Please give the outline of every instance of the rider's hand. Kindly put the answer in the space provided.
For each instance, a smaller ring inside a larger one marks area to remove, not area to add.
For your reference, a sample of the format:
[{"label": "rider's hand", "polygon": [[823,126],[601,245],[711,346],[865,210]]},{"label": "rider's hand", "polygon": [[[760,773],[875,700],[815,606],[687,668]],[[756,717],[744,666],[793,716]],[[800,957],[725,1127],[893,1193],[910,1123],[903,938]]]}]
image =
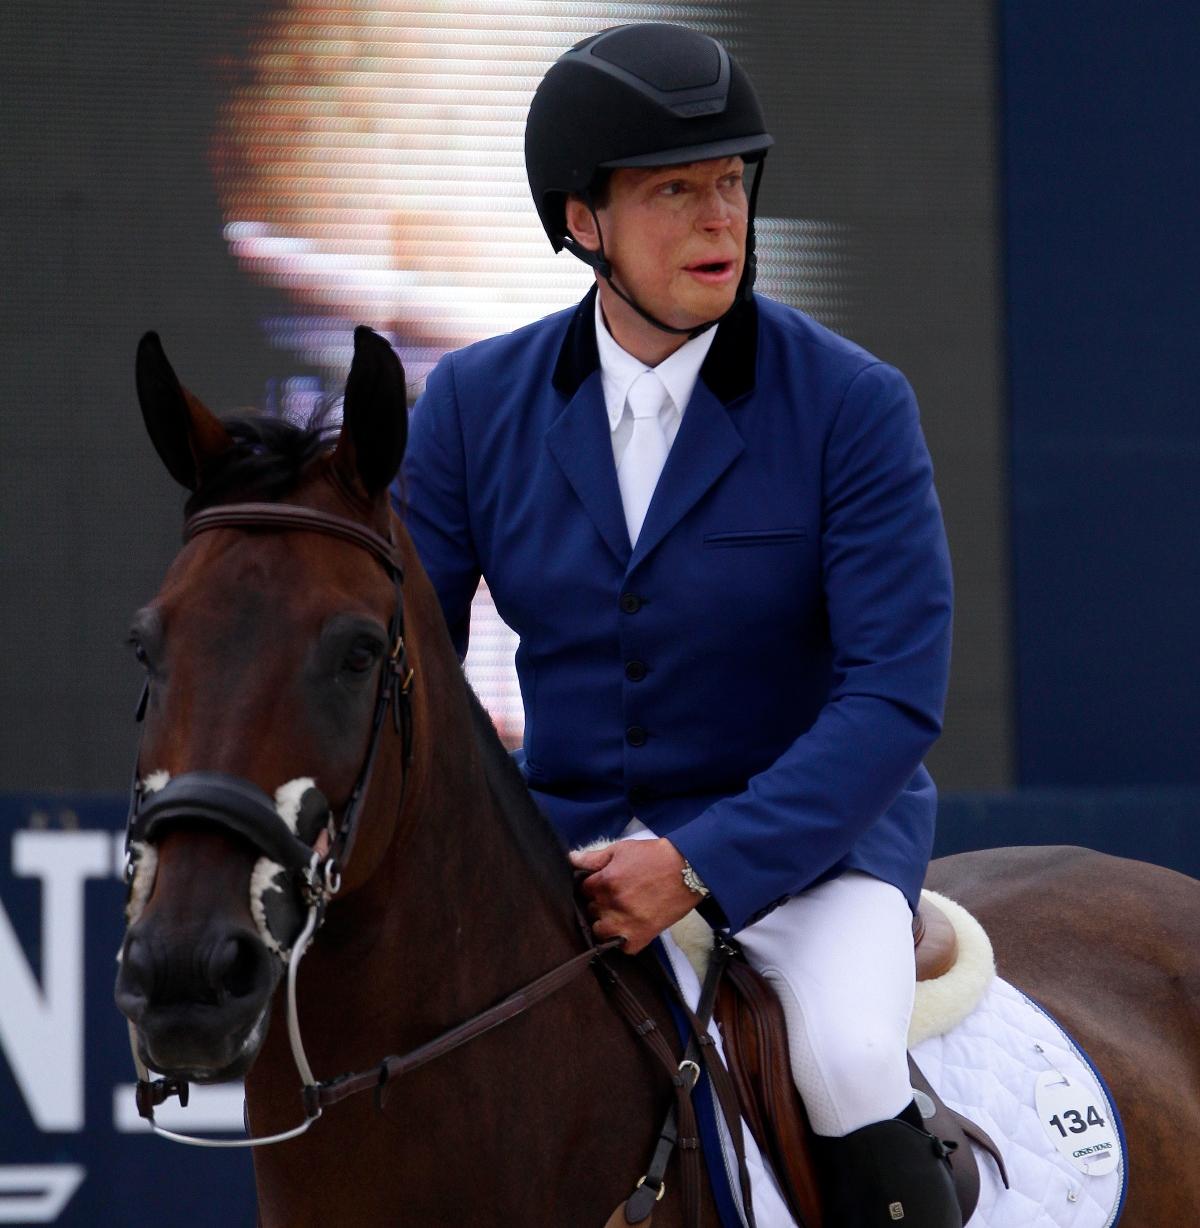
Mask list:
[{"label": "rider's hand", "polygon": [[667,839],[621,840],[595,851],[570,854],[574,868],[588,871],[582,890],[594,921],[593,930],[598,939],[625,936],[625,952],[635,955],[659,934],[684,916],[699,902],[699,897],[684,884],[682,877],[683,857]]}]

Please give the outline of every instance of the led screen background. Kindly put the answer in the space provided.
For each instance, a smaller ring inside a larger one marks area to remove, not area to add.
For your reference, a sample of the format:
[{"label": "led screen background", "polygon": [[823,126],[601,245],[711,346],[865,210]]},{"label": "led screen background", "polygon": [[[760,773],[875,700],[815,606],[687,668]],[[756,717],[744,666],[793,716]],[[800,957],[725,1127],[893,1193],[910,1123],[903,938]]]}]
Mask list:
[{"label": "led screen background", "polygon": [[[296,415],[340,389],[353,322],[381,327],[403,354],[414,387],[443,350],[514,326],[574,300],[587,284],[586,271],[543,241],[524,183],[520,151],[524,109],[543,67],[581,35],[626,20],[681,20],[725,38],[757,81],[777,144],[768,161],[760,207],[763,290],[798,306],[903,368],[918,391],[954,551],[958,596],[954,674],[946,735],[931,760],[943,787],[994,787],[1010,781],[1007,615],[994,190],[994,42],[987,3],[640,4],[218,3],[188,6],[108,1],[99,4],[5,5],[0,53],[4,58],[3,314],[0,407],[4,549],[0,609],[9,661],[1,686],[9,726],[0,751],[0,784],[8,788],[120,788],[131,752],[136,670],[120,648],[131,611],[153,593],[176,546],[181,499],[144,438],[133,394],[132,352],[143,329],[157,328],[184,382],[222,413],[252,407]],[[507,665],[512,637],[484,611],[477,620],[468,670],[510,740],[519,737],[520,714]]]}]

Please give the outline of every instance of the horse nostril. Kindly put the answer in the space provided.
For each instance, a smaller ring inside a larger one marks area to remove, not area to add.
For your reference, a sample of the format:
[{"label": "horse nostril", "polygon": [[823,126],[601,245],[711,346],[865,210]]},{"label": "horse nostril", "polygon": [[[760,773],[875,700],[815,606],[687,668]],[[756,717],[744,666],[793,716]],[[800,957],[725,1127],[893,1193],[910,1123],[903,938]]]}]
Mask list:
[{"label": "horse nostril", "polygon": [[227,938],[218,945],[210,964],[211,984],[217,989],[232,997],[246,997],[258,988],[263,951],[257,940],[247,935],[238,935]]},{"label": "horse nostril", "polygon": [[121,961],[121,977],[126,993],[145,999],[149,999],[154,983],[154,968],[148,944],[139,937],[131,937],[127,943]]}]

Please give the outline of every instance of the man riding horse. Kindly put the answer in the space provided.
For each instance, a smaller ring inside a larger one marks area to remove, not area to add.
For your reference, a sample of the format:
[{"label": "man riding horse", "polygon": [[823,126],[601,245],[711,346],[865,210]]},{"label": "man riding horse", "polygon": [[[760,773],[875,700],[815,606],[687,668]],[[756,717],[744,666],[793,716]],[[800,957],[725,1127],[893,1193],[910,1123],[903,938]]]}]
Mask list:
[{"label": "man riding horse", "polygon": [[516,663],[527,717],[521,765],[532,793],[568,844],[636,835],[574,857],[600,938],[622,935],[635,953],[693,908],[731,934],[780,995],[795,1073],[829,1173],[829,1223],[957,1228],[961,1222],[947,1164],[925,1130],[910,1087],[905,1045],[914,989],[911,919],[932,847],[936,793],[921,760],[940,732],[949,658],[952,583],[945,536],[913,392],[899,372],[795,310],[754,293],[754,207],[770,137],[748,76],[716,40],[679,26],[652,24],[615,27],[574,46],[549,69],[529,109],[525,155],[534,202],[551,243],[591,265],[597,283],[578,307],[443,358],[414,411],[399,503],[462,656],[467,648],[470,603],[482,575],[520,642]]}]

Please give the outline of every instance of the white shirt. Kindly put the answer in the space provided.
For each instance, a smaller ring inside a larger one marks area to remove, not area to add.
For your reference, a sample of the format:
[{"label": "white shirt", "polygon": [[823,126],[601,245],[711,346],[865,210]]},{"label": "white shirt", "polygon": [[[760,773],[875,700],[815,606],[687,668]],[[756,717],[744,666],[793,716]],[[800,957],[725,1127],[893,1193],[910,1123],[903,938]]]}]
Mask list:
[{"label": "white shirt", "polygon": [[[637,377],[651,368],[624,350],[613,338],[604,319],[598,293],[595,308],[595,324],[603,390],[612,440],[614,463],[619,465],[633,430],[632,415],[625,406],[628,389]],[[659,419],[669,448],[673,444],[684,412],[691,398],[700,370],[715,337],[716,325],[697,337],[689,340],[653,369],[667,390],[669,398],[660,411]]]}]

